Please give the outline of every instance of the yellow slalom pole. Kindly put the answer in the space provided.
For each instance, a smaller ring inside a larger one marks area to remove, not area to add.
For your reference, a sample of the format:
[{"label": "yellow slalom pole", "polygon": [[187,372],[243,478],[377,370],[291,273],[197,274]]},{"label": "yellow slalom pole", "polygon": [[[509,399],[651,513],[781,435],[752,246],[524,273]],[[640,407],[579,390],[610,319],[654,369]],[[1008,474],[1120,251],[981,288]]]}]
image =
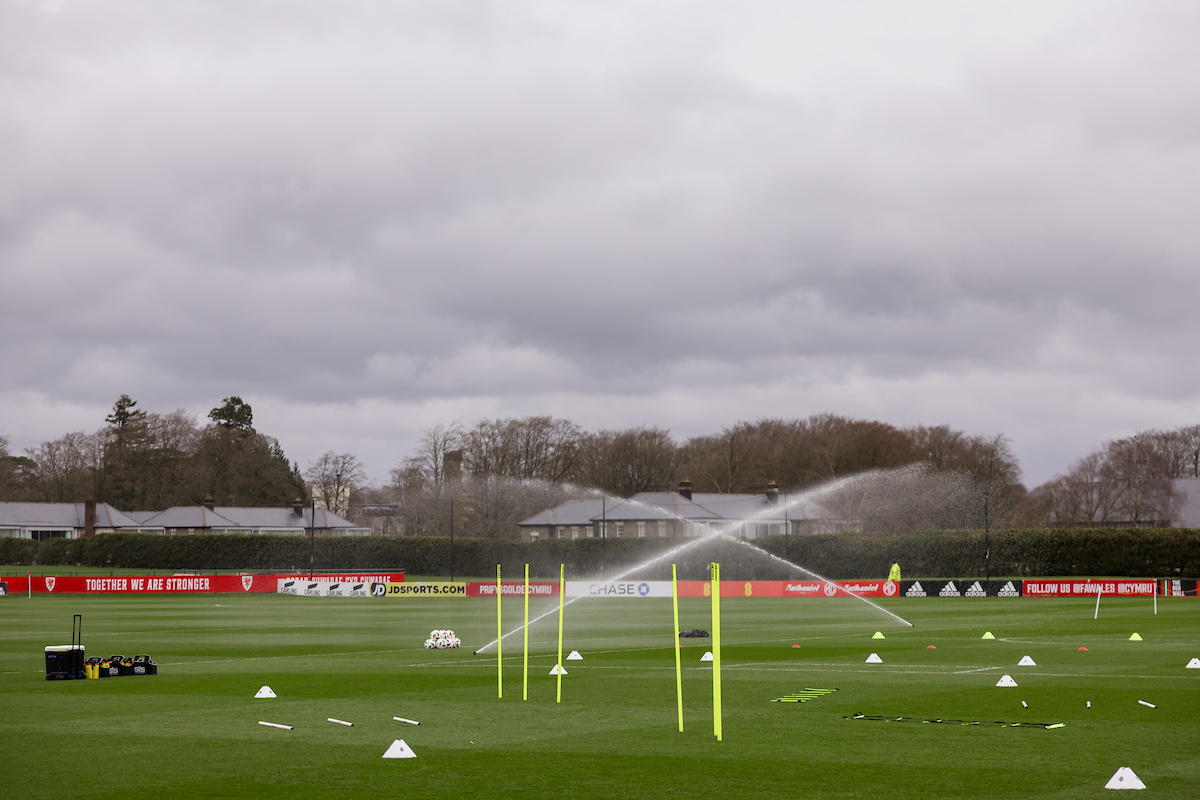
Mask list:
[{"label": "yellow slalom pole", "polygon": [[683,711],[680,645],[678,641],[679,620],[676,565],[672,563],[672,586],[674,627],[673,646],[675,658],[678,718],[678,731],[683,732]]},{"label": "yellow slalom pole", "polygon": [[503,698],[502,654],[502,627],[501,604],[502,589],[501,576],[501,565],[498,563],[496,573],[497,617],[497,660],[498,698]]},{"label": "yellow slalom pole", "polygon": [[558,668],[556,702],[561,704],[561,681],[563,669],[562,664],[563,634],[564,602],[565,576],[565,564],[560,563],[560,579],[559,592],[560,602],[559,617],[558,640],[558,656],[557,660]]},{"label": "yellow slalom pole", "polygon": [[722,741],[721,681],[720,667],[721,663],[720,634],[720,586],[719,563],[713,562],[710,566],[710,574],[712,606],[713,649],[713,699],[714,731],[717,741]]},{"label": "yellow slalom pole", "polygon": [[529,566],[526,562],[524,574],[524,641],[523,668],[523,700],[527,700],[528,676],[528,648],[529,602]]}]

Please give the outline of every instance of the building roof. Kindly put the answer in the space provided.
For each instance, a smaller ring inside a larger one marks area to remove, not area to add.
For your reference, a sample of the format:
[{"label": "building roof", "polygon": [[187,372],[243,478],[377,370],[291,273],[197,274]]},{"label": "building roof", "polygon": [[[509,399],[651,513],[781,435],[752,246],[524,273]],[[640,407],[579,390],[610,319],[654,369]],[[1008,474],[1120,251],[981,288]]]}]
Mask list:
[{"label": "building roof", "polygon": [[557,506],[543,511],[517,524],[524,526],[569,526],[590,525],[593,516],[600,516],[602,509],[603,501],[599,499],[593,499],[568,501]]},{"label": "building roof", "polygon": [[[218,507],[212,509],[202,506],[176,506],[157,513],[144,520],[142,524],[166,528],[252,528],[299,529],[312,527],[312,509],[304,508],[301,515],[297,516],[292,508]],[[356,525],[326,510],[317,508],[316,513],[316,527],[325,529],[332,528],[352,528]]]},{"label": "building roof", "polygon": [[[0,527],[43,528],[64,529],[85,527],[85,503],[16,503],[0,502]],[[95,528],[135,528],[143,526],[140,522],[104,503],[97,503]]]}]

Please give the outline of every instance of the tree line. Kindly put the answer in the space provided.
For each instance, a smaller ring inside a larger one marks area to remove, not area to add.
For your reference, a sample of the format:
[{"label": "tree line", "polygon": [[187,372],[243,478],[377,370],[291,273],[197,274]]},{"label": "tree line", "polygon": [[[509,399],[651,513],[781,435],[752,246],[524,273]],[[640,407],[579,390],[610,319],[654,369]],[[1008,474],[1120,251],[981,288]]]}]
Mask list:
[{"label": "tree line", "polygon": [[1200,424],[1165,431],[1151,430],[1106,443],[1074,463],[1067,471],[1033,490],[1030,496],[1030,516],[1051,527],[1117,526],[1122,527],[1164,527],[1176,517],[1182,498],[1174,489],[1172,481],[1179,478],[1200,477]]},{"label": "tree line", "polygon": [[1141,526],[1165,524],[1174,517],[1180,500],[1170,485],[1173,478],[1200,476],[1200,425],[1165,431],[1149,431],[1102,445],[1063,474],[1028,492],[1022,483],[1020,468],[1007,436],[970,434],[945,425],[902,427],[827,413],[800,419],[762,419],[679,441],[659,426],[587,431],[569,420],[543,415],[438,425],[428,429],[381,486],[368,486],[362,465],[353,453],[326,452],[303,470],[287,459],[278,440],[253,428],[253,409],[238,396],[223,399],[202,426],[184,410],[163,414],[144,411],[122,394],[98,431],[74,432],[14,455],[0,436],[0,500],[67,502],[95,499],[123,510],[159,510],[174,505],[196,505],[211,496],[218,505],[277,506],[310,500],[358,523],[374,518],[377,530],[408,535],[437,535],[516,536],[516,522],[568,499],[592,496],[627,497],[643,491],[670,491],[687,479],[697,493],[759,493],[772,483],[785,493],[804,491],[849,476],[862,476],[822,494],[820,502],[838,515],[879,531],[935,528]]},{"label": "tree line", "polygon": [[121,395],[101,428],[93,432],[77,431],[28,449],[21,455],[10,454],[8,438],[0,436],[0,501],[73,502],[92,500],[109,504],[122,511],[159,511],[174,505],[198,505],[210,497],[216,504],[226,506],[283,506],[306,496],[306,485],[297,464],[289,462],[278,440],[254,429],[252,407],[237,396],[226,398],[208,414],[209,423],[202,426],[184,410],[161,414],[144,411],[127,395]]},{"label": "tree line", "polygon": [[[784,492],[797,492],[843,477],[871,472],[889,475],[888,480],[860,481],[856,490],[839,492],[821,500],[838,513],[866,515],[876,524],[906,529],[923,527],[982,527],[986,512],[994,524],[1012,524],[1027,495],[1007,437],[971,435],[945,426],[898,428],[885,423],[821,414],[799,420],[768,419],[739,423],[716,434],[692,437],[679,444],[663,428],[645,427],[588,432],[568,420],[544,416],[479,420],[469,425],[439,425],[425,431],[415,451],[392,471],[387,486],[358,492],[352,513],[382,518],[389,530],[416,535],[448,535],[452,526],[471,535],[509,537],[517,535],[516,523],[568,499],[592,496],[628,497],[641,491],[673,491],[686,479],[697,493],[760,493],[772,484]],[[988,487],[990,505],[985,512],[984,486]],[[928,508],[915,508],[922,496]]]}]

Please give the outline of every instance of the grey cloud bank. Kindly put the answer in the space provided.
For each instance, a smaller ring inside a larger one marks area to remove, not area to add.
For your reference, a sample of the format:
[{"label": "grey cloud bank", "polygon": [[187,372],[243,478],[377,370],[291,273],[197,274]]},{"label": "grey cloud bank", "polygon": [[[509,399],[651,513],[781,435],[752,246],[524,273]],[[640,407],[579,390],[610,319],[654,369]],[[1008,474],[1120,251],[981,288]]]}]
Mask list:
[{"label": "grey cloud bank", "polygon": [[410,448],[424,426],[455,419],[550,412],[592,428],[656,423],[682,438],[761,416],[799,417],[826,410],[904,425],[922,422],[1011,435],[1030,484],[1044,480],[1105,439],[1198,421],[1195,299],[1200,289],[1193,197],[1199,170],[1200,11],[1175,3],[813,3],[809,4],[553,3],[62,3],[0,5],[0,283],[5,319],[0,345],[0,430],[22,448],[77,428],[94,429],[122,391],[154,411],[185,407],[201,416],[231,393],[253,403],[258,427],[276,436],[302,465],[327,449],[356,451],[378,481]]}]

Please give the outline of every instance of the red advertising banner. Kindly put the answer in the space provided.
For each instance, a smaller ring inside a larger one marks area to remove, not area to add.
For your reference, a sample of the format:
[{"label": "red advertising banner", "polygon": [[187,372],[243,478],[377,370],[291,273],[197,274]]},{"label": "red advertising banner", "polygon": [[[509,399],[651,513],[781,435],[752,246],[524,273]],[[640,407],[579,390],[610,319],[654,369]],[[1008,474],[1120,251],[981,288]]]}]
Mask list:
[{"label": "red advertising banner", "polygon": [[[150,594],[195,593],[276,592],[279,579],[309,580],[309,575],[282,574],[227,575],[178,574],[170,576],[35,576],[31,580],[33,593],[87,593],[118,594],[129,593]],[[404,573],[382,573],[377,575],[313,574],[313,580],[325,581],[398,583],[404,581]],[[29,580],[24,576],[3,579],[9,584],[9,593],[28,592]]]},{"label": "red advertising banner", "polygon": [[1052,597],[1095,596],[1101,593],[1106,596],[1151,596],[1155,593],[1156,579],[1132,580],[1034,580],[1026,579],[1023,583],[1023,596],[1028,597]]},{"label": "red advertising banner", "polygon": [[[496,582],[466,582],[466,597],[489,597],[494,598],[496,594]],[[538,582],[530,581],[529,586],[529,597],[558,597],[558,582]],[[521,581],[502,581],[501,588],[502,596],[510,596],[523,597],[525,582]]]},{"label": "red advertising banner", "polygon": [[898,583],[894,581],[789,581],[784,583],[781,597],[845,597],[850,595],[864,597],[896,597],[899,593]]},{"label": "red advertising banner", "polygon": [[[767,598],[790,597],[845,597],[849,595],[877,597],[893,597],[899,594],[897,583],[886,581],[721,581],[721,597],[748,597]],[[711,584],[706,581],[681,581],[678,585],[679,597],[709,597],[711,592]]]}]

